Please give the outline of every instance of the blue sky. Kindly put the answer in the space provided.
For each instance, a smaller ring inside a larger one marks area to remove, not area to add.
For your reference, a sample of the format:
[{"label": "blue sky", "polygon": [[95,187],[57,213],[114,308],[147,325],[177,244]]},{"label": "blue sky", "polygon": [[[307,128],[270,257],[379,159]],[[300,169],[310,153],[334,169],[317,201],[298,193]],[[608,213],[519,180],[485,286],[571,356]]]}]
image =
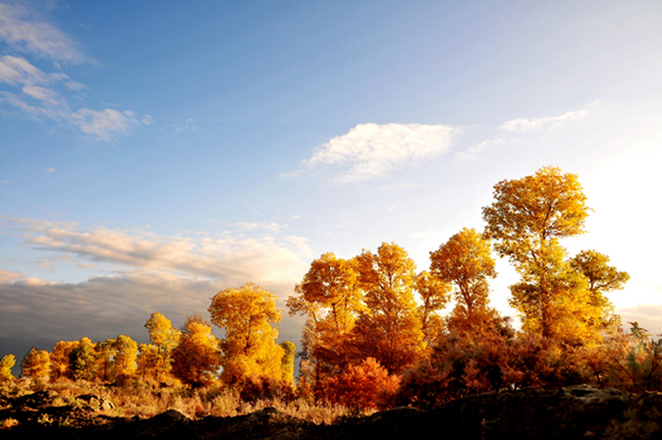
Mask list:
[{"label": "blue sky", "polygon": [[[347,258],[390,241],[405,247],[421,271],[429,267],[428,255],[463,227],[483,228],[481,208],[491,203],[493,185],[501,180],[521,178],[548,164],[578,175],[593,211],[587,223],[588,234],[564,242],[571,254],[590,248],[609,255],[613,264],[633,276],[624,291],[609,295],[625,322],[636,320],[655,333],[662,332],[662,283],[657,275],[662,241],[659,235],[662,141],[662,4],[656,1],[454,2],[97,2],[24,1],[0,3],[0,356],[13,352],[19,360],[31,346],[50,349],[55,341],[87,336],[96,341],[124,334],[146,342],[145,320],[159,310],[180,326],[188,314],[205,314],[211,298],[219,290],[252,281],[287,299],[313,259],[328,251]],[[499,261],[499,276],[492,284],[492,303],[508,316],[508,286],[517,279],[506,261]],[[301,319],[285,315],[280,337],[298,342]]]}]

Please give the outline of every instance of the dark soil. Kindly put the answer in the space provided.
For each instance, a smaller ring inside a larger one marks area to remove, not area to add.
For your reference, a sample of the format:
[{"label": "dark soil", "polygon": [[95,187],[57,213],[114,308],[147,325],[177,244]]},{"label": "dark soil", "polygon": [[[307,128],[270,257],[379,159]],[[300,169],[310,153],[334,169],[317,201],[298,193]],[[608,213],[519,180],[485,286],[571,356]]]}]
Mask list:
[{"label": "dark soil", "polygon": [[0,411],[0,421],[10,417],[19,421],[18,426],[0,432],[0,439],[56,438],[108,440],[117,438],[130,439],[355,439],[377,438],[382,439],[420,439],[425,438],[464,439],[654,439],[662,438],[662,394],[648,393],[634,395],[613,389],[598,389],[588,386],[577,386],[551,391],[532,389],[488,393],[453,401],[433,410],[425,411],[409,408],[396,408],[366,417],[348,418],[331,425],[318,425],[292,417],[273,408],[267,408],[248,415],[235,417],[209,417],[194,421],[182,414],[172,410],[146,420],[105,417],[98,414],[99,409],[112,408],[112,403],[93,395],[77,397],[75,406],[54,406],[50,404],[57,395],[52,392],[42,392],[3,402],[4,409]]}]

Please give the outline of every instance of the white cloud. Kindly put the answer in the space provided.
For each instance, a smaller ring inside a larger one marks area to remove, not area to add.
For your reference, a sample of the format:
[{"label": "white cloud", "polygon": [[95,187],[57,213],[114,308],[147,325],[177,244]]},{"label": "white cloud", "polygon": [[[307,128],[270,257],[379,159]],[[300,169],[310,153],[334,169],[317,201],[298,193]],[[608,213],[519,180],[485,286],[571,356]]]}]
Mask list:
[{"label": "white cloud", "polygon": [[580,119],[586,116],[587,113],[584,109],[579,111],[569,111],[562,115],[558,116],[540,118],[528,119],[525,118],[512,120],[505,123],[499,126],[499,129],[508,132],[525,131],[538,129],[558,125],[565,122]]},{"label": "white cloud", "polygon": [[95,136],[103,140],[110,140],[111,134],[116,133],[126,133],[129,128],[139,123],[131,111],[120,112],[112,109],[106,109],[102,111],[97,111],[84,108],[72,113],[65,114],[65,119],[74,125],[78,126],[84,133]]},{"label": "white cloud", "polygon": [[4,41],[15,50],[33,53],[39,56],[56,60],[77,63],[83,62],[85,58],[77,49],[75,43],[65,34],[50,24],[39,20],[30,10],[23,6],[14,6],[0,3],[0,40]]},{"label": "white cloud", "polygon": [[55,168],[49,167],[51,168],[47,168],[46,170],[48,173],[52,173],[55,172]]},{"label": "white cloud", "polygon": [[306,270],[308,258],[312,253],[304,238],[290,236],[282,238],[269,235],[254,237],[232,236],[191,238],[176,236],[165,236],[144,232],[139,232],[116,229],[99,228],[83,231],[74,223],[5,218],[3,226],[9,230],[20,230],[25,241],[38,249],[69,254],[83,259],[120,265],[126,268],[155,271],[221,280],[232,285],[240,285],[248,281],[272,285],[294,285]]},{"label": "white cloud", "polygon": [[391,170],[442,154],[448,151],[453,136],[458,130],[452,127],[444,125],[402,124],[380,124],[368,123],[357,125],[346,134],[332,138],[330,141],[317,147],[311,158],[303,161],[305,168],[289,175],[292,177],[324,169],[336,176],[334,180],[338,183],[371,180],[383,177],[388,174]]}]

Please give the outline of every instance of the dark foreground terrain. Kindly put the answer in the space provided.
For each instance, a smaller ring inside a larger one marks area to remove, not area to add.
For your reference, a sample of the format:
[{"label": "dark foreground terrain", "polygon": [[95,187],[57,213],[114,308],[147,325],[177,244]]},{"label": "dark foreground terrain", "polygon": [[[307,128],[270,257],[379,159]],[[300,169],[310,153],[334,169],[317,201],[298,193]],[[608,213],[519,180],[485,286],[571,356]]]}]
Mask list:
[{"label": "dark foreground terrain", "polygon": [[91,395],[78,397],[84,405],[50,407],[47,403],[55,397],[52,391],[39,392],[7,402],[0,414],[0,420],[14,418],[19,424],[8,430],[0,431],[0,439],[56,438],[108,440],[117,438],[130,439],[360,439],[370,438],[393,439],[453,438],[470,439],[591,439],[662,439],[662,394],[650,393],[635,395],[612,389],[602,390],[587,386],[576,386],[554,391],[534,389],[488,393],[454,401],[434,410],[422,411],[411,408],[398,408],[369,416],[345,419],[332,425],[318,425],[289,416],[270,407],[245,416],[229,417],[208,417],[194,421],[173,410],[145,420],[115,418],[99,415],[98,410],[113,404]]}]

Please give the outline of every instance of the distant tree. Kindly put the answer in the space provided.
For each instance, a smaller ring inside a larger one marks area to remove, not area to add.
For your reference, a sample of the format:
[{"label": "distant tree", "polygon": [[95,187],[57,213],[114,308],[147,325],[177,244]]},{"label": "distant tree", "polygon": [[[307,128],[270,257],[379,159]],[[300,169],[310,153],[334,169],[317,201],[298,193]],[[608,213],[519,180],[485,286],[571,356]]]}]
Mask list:
[{"label": "distant tree", "polygon": [[137,356],[137,342],[125,335],[119,335],[115,340],[114,346],[115,352],[113,359],[113,375],[115,380],[120,383],[124,383],[135,375],[137,368],[136,360]]},{"label": "distant tree", "polygon": [[95,344],[95,348],[97,363],[97,378],[103,382],[110,382],[114,380],[113,375],[113,361],[116,351],[115,344],[117,340],[111,338],[104,341],[100,341]]},{"label": "distant tree", "polygon": [[49,377],[50,361],[49,353],[45,350],[32,347],[25,356],[22,362],[21,367],[22,371],[21,376],[26,377],[30,377],[36,379],[46,379]]},{"label": "distant tree", "polygon": [[209,385],[215,381],[218,368],[221,366],[221,356],[218,339],[211,332],[211,326],[198,316],[188,317],[184,326],[180,340],[173,353],[173,374],[184,383],[197,387]]},{"label": "distant tree", "polygon": [[227,384],[237,384],[243,377],[250,376],[277,378],[282,376],[281,367],[284,349],[276,343],[279,328],[271,326],[281,320],[281,312],[275,308],[276,295],[249,282],[240,288],[228,288],[215,295],[209,308],[212,321],[216,326],[225,330],[225,337],[221,342],[223,371],[220,378]]},{"label": "distant tree", "polygon": [[174,349],[177,345],[181,336],[181,332],[172,326],[172,322],[159,312],[152,314],[144,326],[148,329],[151,343],[158,351],[158,361],[152,374],[158,377],[160,381],[165,381],[171,369],[172,361],[172,354]]},{"label": "distant tree", "polygon": [[50,368],[50,373],[51,381],[55,381],[62,378],[73,379],[73,371],[71,365],[71,352],[79,345],[79,341],[58,341],[54,346],[50,354],[50,359],[51,363]]},{"label": "distant tree", "polygon": [[360,286],[365,293],[366,310],[361,312],[353,330],[356,343],[360,353],[365,357],[373,357],[391,373],[399,374],[405,369],[413,365],[425,355],[426,348],[422,326],[414,297],[414,289],[416,284],[415,263],[408,256],[404,249],[395,244],[382,243],[375,254],[365,250],[357,257],[358,279]]},{"label": "distant tree", "polygon": [[12,354],[8,354],[0,358],[0,382],[8,381],[14,379],[14,377],[12,373],[12,369],[16,362],[15,356]]},{"label": "distant tree", "polygon": [[294,381],[294,363],[296,352],[296,347],[294,343],[289,341],[283,341],[280,345],[283,349],[284,353],[282,358],[281,365],[282,380],[286,382],[293,383]]},{"label": "distant tree", "polygon": [[495,310],[489,307],[489,289],[488,278],[496,278],[495,262],[491,255],[490,243],[484,239],[473,229],[464,228],[458,233],[454,235],[436,251],[431,253],[431,273],[445,283],[451,283],[455,286],[454,295],[457,302],[450,319],[455,326],[464,331],[477,331],[492,323],[496,316]]},{"label": "distant tree", "polygon": [[83,337],[69,353],[69,364],[75,380],[94,380],[97,373],[97,366],[96,355],[92,341],[88,337]]}]

